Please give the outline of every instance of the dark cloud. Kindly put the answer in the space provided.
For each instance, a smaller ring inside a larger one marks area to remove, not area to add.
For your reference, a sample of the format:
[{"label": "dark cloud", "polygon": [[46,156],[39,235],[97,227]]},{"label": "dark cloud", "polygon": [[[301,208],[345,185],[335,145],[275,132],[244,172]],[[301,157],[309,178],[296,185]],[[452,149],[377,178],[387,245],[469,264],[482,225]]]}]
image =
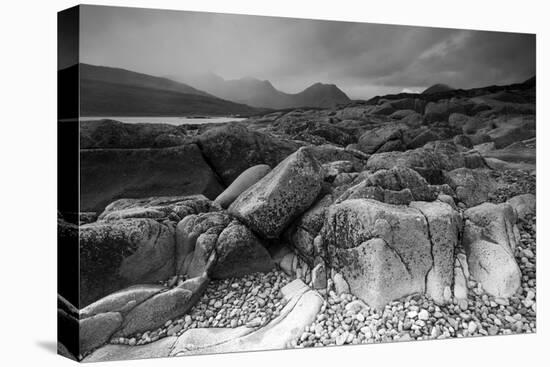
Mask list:
[{"label": "dark cloud", "polygon": [[434,83],[444,83],[461,88],[518,82],[535,74],[535,35],[522,34],[341,22],[175,11],[89,6],[83,6],[81,16],[81,60],[88,63],[120,67],[152,74],[182,78],[191,74],[212,72],[229,79],[247,76],[270,80],[279,89],[290,92],[299,91],[317,81],[336,84],[353,98],[367,98],[373,95],[410,90],[420,90]]}]

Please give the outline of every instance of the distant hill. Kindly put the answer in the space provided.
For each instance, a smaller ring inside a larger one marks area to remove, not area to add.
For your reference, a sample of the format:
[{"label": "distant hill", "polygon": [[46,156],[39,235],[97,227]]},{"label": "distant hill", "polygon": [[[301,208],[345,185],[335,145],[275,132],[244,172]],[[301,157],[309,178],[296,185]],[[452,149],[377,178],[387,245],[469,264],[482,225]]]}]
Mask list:
[{"label": "distant hill", "polygon": [[195,94],[213,97],[207,93],[192,87],[186,84],[174,81],[167,78],[153,76],[124,69],[111,67],[93,65],[82,63],[80,65],[80,78],[82,79],[112,83],[148,88],[171,91],[190,94]]},{"label": "distant hill", "polygon": [[455,89],[445,84],[434,84],[422,92],[422,94],[432,94],[437,93],[451,91]]},{"label": "distant hill", "polygon": [[[179,116],[193,114],[216,115],[249,115],[259,112],[258,109],[218,98],[188,85],[163,78],[116,68],[80,64],[80,114],[84,116]],[[70,69],[60,70],[60,73],[70,73]],[[78,64],[70,68],[77,68]]]},{"label": "distant hill", "polygon": [[332,84],[328,84],[316,83],[301,92],[293,94],[283,92],[278,90],[268,81],[249,77],[232,80],[226,80],[214,74],[207,74],[186,79],[187,83],[203,90],[218,97],[256,107],[260,107],[278,109],[297,107],[314,107],[329,108],[342,103],[348,103],[350,100],[347,95],[336,86]]},{"label": "distant hill", "polygon": [[536,92],[534,89],[536,82],[536,75],[521,83],[517,83],[505,85],[493,85],[468,89],[454,89],[437,92],[416,94],[412,93],[406,93],[390,94],[382,96],[376,96],[366,101],[354,101],[349,105],[356,105],[361,104],[374,105],[379,104],[379,100],[395,100],[407,98],[419,99],[429,102],[434,102],[445,99],[454,98],[471,98],[494,93],[505,92],[519,92],[526,96],[527,100],[523,102],[536,103]]},{"label": "distant hill", "polygon": [[530,78],[523,82],[523,84],[528,85],[534,87],[536,86],[536,76],[534,76]]}]

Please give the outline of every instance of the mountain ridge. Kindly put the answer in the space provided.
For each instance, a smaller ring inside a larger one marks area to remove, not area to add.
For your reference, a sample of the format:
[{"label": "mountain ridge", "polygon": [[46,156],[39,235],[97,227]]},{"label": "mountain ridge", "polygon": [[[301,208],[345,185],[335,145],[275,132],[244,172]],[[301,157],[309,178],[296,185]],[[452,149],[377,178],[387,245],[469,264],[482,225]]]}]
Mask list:
[{"label": "mountain ridge", "polygon": [[347,103],[352,100],[334,84],[326,84],[318,82],[314,83],[298,93],[287,93],[279,90],[268,80],[262,80],[249,76],[237,79],[225,79],[213,73],[208,73],[200,76],[190,77],[183,79],[188,84],[224,99],[230,100],[239,103],[243,103],[254,107],[280,109],[296,107],[315,107],[330,108],[343,103]]}]

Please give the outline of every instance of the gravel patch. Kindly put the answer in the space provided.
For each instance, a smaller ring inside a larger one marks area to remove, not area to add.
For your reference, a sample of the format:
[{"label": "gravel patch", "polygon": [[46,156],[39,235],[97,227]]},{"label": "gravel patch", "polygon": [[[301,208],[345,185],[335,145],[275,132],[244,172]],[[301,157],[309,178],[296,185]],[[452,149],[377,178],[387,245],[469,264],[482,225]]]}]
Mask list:
[{"label": "gravel patch", "polygon": [[[114,338],[109,342],[113,344],[141,345],[156,341],[161,338],[174,335],[179,336],[189,329],[196,328],[215,328],[244,326],[249,327],[259,327],[266,324],[279,315],[286,302],[281,296],[281,288],[292,280],[283,271],[275,270],[268,273],[258,273],[250,274],[240,278],[233,278],[222,280],[214,280],[210,282],[201,298],[189,313],[177,319],[167,321],[163,327],[149,331],[127,338]],[[169,286],[183,282],[183,278],[171,279],[164,283]]]}]

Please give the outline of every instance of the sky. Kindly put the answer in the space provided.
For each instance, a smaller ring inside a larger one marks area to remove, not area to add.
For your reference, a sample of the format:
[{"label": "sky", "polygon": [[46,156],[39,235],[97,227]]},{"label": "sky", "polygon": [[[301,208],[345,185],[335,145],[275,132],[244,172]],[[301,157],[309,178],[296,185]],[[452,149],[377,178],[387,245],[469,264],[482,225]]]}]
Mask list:
[{"label": "sky", "polygon": [[206,73],[214,73],[226,79],[252,77],[269,81],[278,89],[288,93],[296,93],[317,82],[335,84],[351,98],[366,99],[374,96],[404,91],[418,92],[435,83],[444,83],[456,88],[470,88],[496,84],[507,84],[521,82],[536,74],[535,35],[512,33],[346,22],[176,11],[116,7],[82,6],[80,22],[80,60],[85,63],[123,68],[153,75],[185,80],[188,76]]}]

